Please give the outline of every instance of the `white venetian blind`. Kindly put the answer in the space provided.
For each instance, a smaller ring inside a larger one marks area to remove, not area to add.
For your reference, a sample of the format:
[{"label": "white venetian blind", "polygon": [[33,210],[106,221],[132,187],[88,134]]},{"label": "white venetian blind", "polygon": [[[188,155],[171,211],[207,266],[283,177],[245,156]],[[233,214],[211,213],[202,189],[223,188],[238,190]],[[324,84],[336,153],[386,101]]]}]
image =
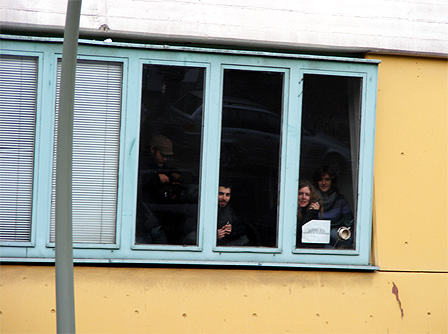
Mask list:
[{"label": "white venetian blind", "polygon": [[31,240],[31,223],[33,176],[35,123],[36,107],[37,77],[37,57],[6,56],[1,55],[0,60],[0,241],[13,242],[26,242]]},{"label": "white venetian blind", "polygon": [[[97,243],[106,244],[115,242],[116,224],[118,171],[122,85],[122,64],[116,62],[78,61],[76,73],[73,141],[73,243]],[[50,241],[54,242],[55,236],[55,196],[56,162],[54,157],[51,216]],[[56,105],[56,120],[58,111],[61,63],[58,62]],[[55,132],[57,135],[57,120]],[[56,143],[54,156],[56,157]]]}]

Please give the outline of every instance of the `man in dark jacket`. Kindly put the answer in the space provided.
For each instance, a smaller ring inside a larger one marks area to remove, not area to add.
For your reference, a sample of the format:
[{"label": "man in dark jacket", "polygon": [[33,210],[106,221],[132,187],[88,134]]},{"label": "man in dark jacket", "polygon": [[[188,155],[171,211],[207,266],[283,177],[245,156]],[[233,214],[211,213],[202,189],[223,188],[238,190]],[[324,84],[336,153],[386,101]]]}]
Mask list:
[{"label": "man in dark jacket", "polygon": [[249,241],[245,233],[246,232],[244,226],[237,217],[233,209],[229,204],[231,196],[231,186],[229,185],[223,184],[219,186],[218,199],[218,211],[217,234],[217,246],[243,246],[248,245]]},{"label": "man in dark jacket", "polygon": [[[231,195],[231,186],[227,184],[221,183],[218,194],[218,207],[217,230],[217,246],[245,246],[249,244],[249,240],[246,234],[246,230],[244,225],[238,218],[229,203]],[[197,216],[187,219],[184,226],[185,236],[183,243],[187,245],[197,245]]]}]

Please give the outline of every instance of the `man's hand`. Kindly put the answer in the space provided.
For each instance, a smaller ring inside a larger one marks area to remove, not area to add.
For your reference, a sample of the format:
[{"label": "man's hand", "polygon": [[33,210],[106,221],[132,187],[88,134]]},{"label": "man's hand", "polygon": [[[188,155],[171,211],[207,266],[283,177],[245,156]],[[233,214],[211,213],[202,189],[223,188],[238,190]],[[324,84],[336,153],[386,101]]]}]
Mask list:
[{"label": "man's hand", "polygon": [[232,229],[232,225],[228,222],[223,227],[217,230],[217,236],[218,240],[222,239],[223,238],[227,235],[231,233]]},{"label": "man's hand", "polygon": [[226,235],[230,234],[232,230],[232,225],[228,222],[227,221],[226,225],[223,226],[223,228],[225,232]]},{"label": "man's hand", "polygon": [[160,182],[163,183],[169,183],[170,181],[169,177],[167,175],[163,174],[158,174],[159,176]]},{"label": "man's hand", "polygon": [[223,226],[222,228],[217,230],[217,239],[219,240],[225,237],[225,231]]}]

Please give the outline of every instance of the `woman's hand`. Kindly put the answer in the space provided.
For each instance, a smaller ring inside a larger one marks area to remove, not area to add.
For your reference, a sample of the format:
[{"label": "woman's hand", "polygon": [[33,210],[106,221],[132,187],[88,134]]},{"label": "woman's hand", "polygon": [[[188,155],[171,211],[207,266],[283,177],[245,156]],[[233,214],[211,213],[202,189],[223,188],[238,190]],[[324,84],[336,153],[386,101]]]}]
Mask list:
[{"label": "woman's hand", "polygon": [[319,202],[314,202],[316,203],[311,203],[309,206],[309,210],[318,210],[320,209],[320,205]]}]

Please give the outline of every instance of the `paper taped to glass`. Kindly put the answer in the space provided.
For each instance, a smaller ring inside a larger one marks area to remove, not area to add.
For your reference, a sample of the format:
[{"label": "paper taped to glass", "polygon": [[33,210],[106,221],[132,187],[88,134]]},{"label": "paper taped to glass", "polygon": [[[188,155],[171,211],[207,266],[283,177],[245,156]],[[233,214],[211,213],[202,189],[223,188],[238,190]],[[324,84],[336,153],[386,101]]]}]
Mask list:
[{"label": "paper taped to glass", "polygon": [[331,220],[311,220],[302,226],[302,243],[311,243],[330,244],[330,226]]}]

